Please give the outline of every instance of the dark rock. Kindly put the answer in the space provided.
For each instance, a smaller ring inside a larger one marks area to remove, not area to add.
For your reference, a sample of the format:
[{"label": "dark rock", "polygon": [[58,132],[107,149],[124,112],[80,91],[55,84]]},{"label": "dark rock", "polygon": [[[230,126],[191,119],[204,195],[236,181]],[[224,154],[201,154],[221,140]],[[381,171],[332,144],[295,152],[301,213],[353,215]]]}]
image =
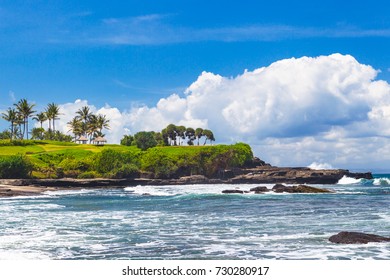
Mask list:
[{"label": "dark rock", "polygon": [[253,192],[260,193],[269,192],[270,191],[267,187],[263,186],[259,186],[257,187],[252,188],[249,190]]},{"label": "dark rock", "polygon": [[276,193],[281,193],[286,192],[290,193],[292,192],[292,188],[290,187],[288,187],[282,184],[277,184],[271,189]]},{"label": "dark rock", "polygon": [[332,191],[325,189],[313,187],[305,185],[292,186],[286,186],[282,184],[277,184],[271,189],[275,192],[278,193],[284,193],[282,192],[291,193],[332,193]]},{"label": "dark rock", "polygon": [[262,160],[257,157],[255,157],[250,161],[245,163],[245,167],[250,168],[254,168],[260,166],[271,166],[271,165]]},{"label": "dark rock", "polygon": [[222,193],[227,194],[242,194],[245,192],[241,190],[223,190]]},{"label": "dark rock", "polygon": [[385,237],[377,235],[357,232],[351,232],[343,231],[339,233],[330,237],[329,241],[333,243],[344,244],[366,244],[370,242],[390,242],[390,238]]},{"label": "dark rock", "polygon": [[303,185],[299,185],[297,186],[293,186],[292,189],[293,189],[292,192],[295,193],[332,193],[332,191],[325,189],[319,188]]},{"label": "dark rock", "polygon": [[178,179],[177,182],[179,184],[191,184],[204,183],[208,181],[207,177],[206,177],[202,175],[193,175],[191,176],[185,176]]}]

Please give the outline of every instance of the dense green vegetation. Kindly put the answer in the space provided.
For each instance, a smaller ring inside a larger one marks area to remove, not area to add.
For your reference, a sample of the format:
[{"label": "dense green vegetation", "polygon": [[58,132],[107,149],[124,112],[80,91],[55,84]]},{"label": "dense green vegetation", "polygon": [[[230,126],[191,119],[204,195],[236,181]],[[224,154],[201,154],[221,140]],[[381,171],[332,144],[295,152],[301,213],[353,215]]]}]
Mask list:
[{"label": "dense green vegetation", "polygon": [[31,176],[31,171],[32,173],[33,166],[30,162],[25,156],[19,155],[12,155],[12,156],[5,157],[7,156],[0,157],[0,178],[27,178]]},{"label": "dense green vegetation", "polygon": [[62,142],[29,140],[18,141],[0,140],[0,178],[20,178],[24,177],[51,178],[71,177],[76,178],[96,178],[100,177],[111,178],[133,178],[141,175],[150,178],[174,178],[182,176],[200,174],[210,177],[217,177],[221,170],[243,166],[252,160],[253,156],[251,149],[247,144],[239,143],[232,145],[195,146],[159,146],[143,150],[135,146],[111,145],[100,146],[92,145],[83,145]]}]

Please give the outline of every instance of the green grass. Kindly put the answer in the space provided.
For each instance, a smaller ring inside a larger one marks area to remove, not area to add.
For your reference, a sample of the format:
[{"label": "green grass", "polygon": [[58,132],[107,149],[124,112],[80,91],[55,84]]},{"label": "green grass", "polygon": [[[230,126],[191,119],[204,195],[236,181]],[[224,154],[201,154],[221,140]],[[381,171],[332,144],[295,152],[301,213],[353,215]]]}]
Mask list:
[{"label": "green grass", "polygon": [[0,146],[0,155],[8,156],[12,155],[21,154],[25,155],[34,154],[38,153],[45,152],[44,148],[38,145],[31,145],[27,146]]}]

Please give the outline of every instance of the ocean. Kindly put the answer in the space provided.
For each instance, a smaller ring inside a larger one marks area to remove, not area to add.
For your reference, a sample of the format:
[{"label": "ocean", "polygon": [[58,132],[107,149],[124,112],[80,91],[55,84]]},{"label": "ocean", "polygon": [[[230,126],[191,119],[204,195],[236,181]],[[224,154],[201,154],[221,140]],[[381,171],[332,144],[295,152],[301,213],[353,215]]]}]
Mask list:
[{"label": "ocean", "polygon": [[390,259],[390,243],[371,243],[364,245],[346,245],[329,243],[328,237],[341,231],[355,231],[390,236],[390,175],[380,174],[373,180],[358,180],[344,177],[337,185],[317,186],[335,190],[333,194],[279,194],[271,192],[264,194],[221,194],[222,190],[229,189],[248,190],[256,185],[193,185],[171,186],[141,186],[109,190],[88,190],[47,192],[42,196],[5,198],[0,198],[0,260],[48,259],[96,260],[135,259],[209,259],[281,259],[285,260],[316,259]]}]

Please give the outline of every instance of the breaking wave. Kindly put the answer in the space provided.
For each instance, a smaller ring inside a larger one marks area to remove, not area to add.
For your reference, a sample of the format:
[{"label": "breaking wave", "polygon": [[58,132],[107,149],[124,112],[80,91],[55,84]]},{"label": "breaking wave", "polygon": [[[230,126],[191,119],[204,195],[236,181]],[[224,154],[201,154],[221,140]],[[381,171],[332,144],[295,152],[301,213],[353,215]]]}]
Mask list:
[{"label": "breaking wave", "polygon": [[347,176],[343,176],[339,181],[337,184],[340,185],[367,185],[382,186],[386,186],[390,185],[390,178],[386,177],[382,177],[371,179],[362,179],[364,178],[358,179],[352,178]]}]

